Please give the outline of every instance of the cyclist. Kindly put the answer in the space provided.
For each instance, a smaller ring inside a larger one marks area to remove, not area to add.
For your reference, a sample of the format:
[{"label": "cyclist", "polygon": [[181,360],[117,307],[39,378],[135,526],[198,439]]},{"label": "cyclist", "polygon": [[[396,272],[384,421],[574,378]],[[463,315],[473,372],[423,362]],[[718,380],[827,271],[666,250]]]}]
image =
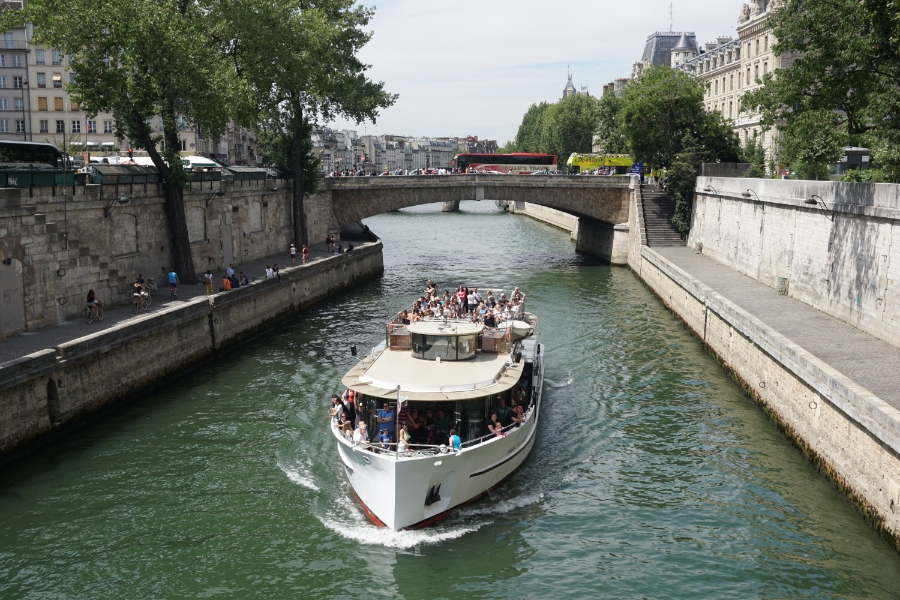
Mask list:
[{"label": "cyclist", "polygon": [[99,310],[102,305],[101,300],[96,295],[93,289],[89,289],[86,298],[86,305],[92,312],[96,318],[99,318]]},{"label": "cyclist", "polygon": [[149,299],[150,290],[147,281],[144,279],[142,274],[138,274],[138,280],[141,285],[142,291],[142,295],[145,300]]},{"label": "cyclist", "polygon": [[139,306],[140,310],[145,310],[144,294],[144,290],[139,278],[136,278],[133,284],[133,298],[136,298]]},{"label": "cyclist", "polygon": [[168,281],[170,288],[170,292],[173,299],[177,299],[177,285],[180,281],[177,274],[173,268],[167,275]]}]

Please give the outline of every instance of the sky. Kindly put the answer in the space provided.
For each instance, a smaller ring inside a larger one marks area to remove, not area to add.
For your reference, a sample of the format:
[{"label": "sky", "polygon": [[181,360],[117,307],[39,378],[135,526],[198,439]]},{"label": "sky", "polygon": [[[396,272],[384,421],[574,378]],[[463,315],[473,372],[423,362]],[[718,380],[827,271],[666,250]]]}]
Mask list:
[{"label": "sky", "polygon": [[[633,62],[640,60],[647,37],[656,31],[669,31],[669,0],[581,0],[567,3],[554,0],[477,1],[379,0],[369,26],[374,37],[359,55],[370,66],[369,79],[384,82],[386,91],[400,95],[395,105],[382,111],[375,124],[337,120],[327,125],[341,129],[356,129],[360,135],[466,136],[475,135],[482,139],[496,139],[500,145],[513,138],[523,115],[532,103],[560,100],[569,68],[576,88],[587,84],[592,95],[600,96],[603,85],[621,77],[630,77]],[[736,36],[735,27],[744,0],[674,0],[673,5],[674,31],[695,32],[700,45],[721,35]],[[375,0],[363,3],[371,8]]]}]

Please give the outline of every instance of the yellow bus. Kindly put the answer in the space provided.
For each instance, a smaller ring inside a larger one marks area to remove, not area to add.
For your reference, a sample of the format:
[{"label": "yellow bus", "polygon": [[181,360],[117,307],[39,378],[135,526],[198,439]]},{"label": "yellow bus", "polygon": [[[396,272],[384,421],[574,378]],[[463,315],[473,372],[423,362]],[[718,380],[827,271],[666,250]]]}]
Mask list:
[{"label": "yellow bus", "polygon": [[615,154],[584,154],[572,153],[566,163],[570,171],[575,173],[599,170],[600,174],[611,175],[623,175],[628,174],[634,163],[629,155]]}]

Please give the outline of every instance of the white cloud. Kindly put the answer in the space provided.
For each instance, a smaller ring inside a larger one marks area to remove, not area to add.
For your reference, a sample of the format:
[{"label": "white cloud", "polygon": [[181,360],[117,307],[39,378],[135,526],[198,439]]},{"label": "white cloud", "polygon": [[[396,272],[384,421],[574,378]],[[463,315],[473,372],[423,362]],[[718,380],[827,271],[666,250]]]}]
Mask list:
[{"label": "white cloud", "polygon": [[[582,0],[574,3],[537,0],[462,2],[437,2],[433,0],[382,0],[369,26],[375,35],[361,53],[361,58],[372,65],[369,75],[374,81],[385,81],[386,90],[400,96],[395,106],[383,111],[375,124],[359,125],[340,120],[330,125],[367,132],[441,136],[476,135],[503,143],[514,136],[524,111],[534,102],[559,100],[566,82],[566,67],[570,67],[576,87],[586,84],[593,94],[600,94],[603,85],[619,77],[629,77],[633,63],[640,59],[647,37],[655,31],[668,31],[669,4],[667,0],[632,2],[605,0]],[[674,7],[674,31],[695,31],[700,44],[722,35],[736,36],[735,26],[743,1],[727,0],[720,2],[679,2]]]}]

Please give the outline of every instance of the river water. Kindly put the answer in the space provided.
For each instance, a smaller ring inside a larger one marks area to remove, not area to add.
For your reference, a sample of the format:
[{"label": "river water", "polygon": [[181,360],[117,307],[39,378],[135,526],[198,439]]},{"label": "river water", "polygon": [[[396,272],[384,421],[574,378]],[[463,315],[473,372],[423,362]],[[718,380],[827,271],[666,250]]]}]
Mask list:
[{"label": "river water", "polygon": [[[466,202],[459,214],[441,214],[436,204],[379,216],[366,222],[385,241],[385,276],[317,307],[212,364],[181,377],[57,445],[0,471],[0,597],[5,598],[477,598],[896,598],[900,593],[900,558],[774,428],[698,343],[627,269],[607,267],[576,253],[567,234],[520,216],[501,213],[491,202]],[[420,292],[428,276],[446,286],[523,287],[528,309],[540,316],[539,333],[548,353],[543,415],[535,450],[526,465],[491,496],[428,530],[395,533],[370,525],[352,500],[326,425],[328,398],[352,363],[349,344],[369,349],[382,339],[384,320]]]}]

